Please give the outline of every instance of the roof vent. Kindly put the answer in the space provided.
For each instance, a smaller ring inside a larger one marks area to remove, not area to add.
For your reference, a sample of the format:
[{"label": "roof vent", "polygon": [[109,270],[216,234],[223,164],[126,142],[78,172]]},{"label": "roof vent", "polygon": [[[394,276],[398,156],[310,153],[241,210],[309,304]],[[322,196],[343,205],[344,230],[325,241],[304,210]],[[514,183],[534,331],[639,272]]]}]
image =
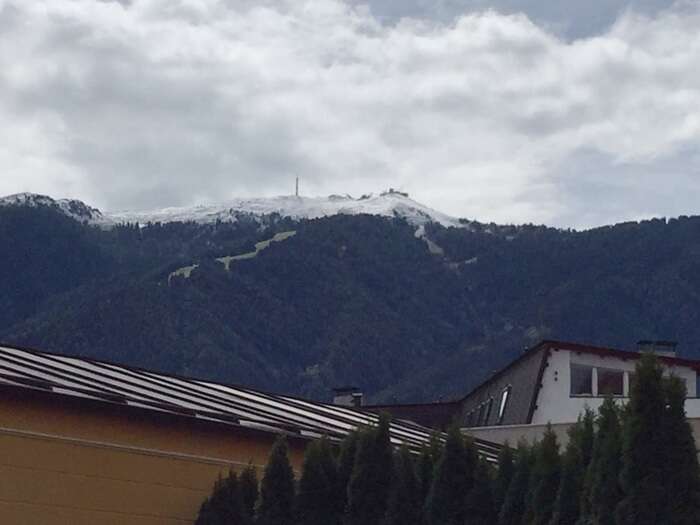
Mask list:
[{"label": "roof vent", "polygon": [[363,405],[363,394],[358,387],[346,386],[346,387],[333,388],[334,397],[333,395],[333,403],[334,405],[350,407],[359,408]]},{"label": "roof vent", "polygon": [[678,343],[674,341],[662,341],[642,340],[637,342],[637,348],[639,352],[650,352],[660,356],[671,357],[676,357],[676,350]]}]

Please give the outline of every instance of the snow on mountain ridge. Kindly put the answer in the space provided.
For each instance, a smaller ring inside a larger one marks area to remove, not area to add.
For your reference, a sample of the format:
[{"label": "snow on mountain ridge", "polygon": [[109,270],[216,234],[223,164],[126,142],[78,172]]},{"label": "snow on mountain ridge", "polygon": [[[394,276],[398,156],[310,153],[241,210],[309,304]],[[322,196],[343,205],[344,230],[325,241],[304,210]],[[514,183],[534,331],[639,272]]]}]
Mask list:
[{"label": "snow on mountain ridge", "polygon": [[172,207],[149,211],[135,211],[102,212],[79,201],[68,199],[55,200],[48,196],[26,193],[18,194],[0,198],[0,205],[56,206],[67,215],[80,221],[105,227],[109,227],[122,223],[162,223],[184,221],[192,221],[200,223],[226,222],[235,221],[241,216],[261,216],[275,214],[296,219],[311,219],[340,214],[356,215],[365,214],[389,217],[402,217],[417,227],[433,221],[446,226],[461,226],[459,220],[423,205],[409,198],[407,194],[391,190],[380,194],[365,195],[359,198],[354,198],[348,195],[331,195],[327,197],[311,197],[283,196],[263,198],[235,199],[217,204],[182,207]]},{"label": "snow on mountain ridge", "polygon": [[41,206],[48,206],[57,208],[66,215],[81,222],[87,222],[93,224],[100,224],[104,222],[104,218],[101,212],[97,208],[91,207],[79,200],[73,199],[54,199],[45,195],[24,192],[3,197],[0,197],[0,206],[16,205],[20,205],[32,207]]},{"label": "snow on mountain ridge", "polygon": [[350,196],[332,195],[328,197],[308,197],[284,196],[264,198],[236,199],[218,204],[187,207],[176,207],[144,212],[110,212],[103,215],[115,223],[130,222],[138,222],[142,224],[149,222],[193,221],[203,223],[234,220],[241,214],[257,216],[275,214],[296,219],[310,219],[339,214],[357,215],[366,214],[390,217],[399,216],[418,226],[430,222],[438,222],[446,226],[460,226],[457,219],[427,207],[398,192],[386,192],[381,194],[364,196],[358,199]]}]

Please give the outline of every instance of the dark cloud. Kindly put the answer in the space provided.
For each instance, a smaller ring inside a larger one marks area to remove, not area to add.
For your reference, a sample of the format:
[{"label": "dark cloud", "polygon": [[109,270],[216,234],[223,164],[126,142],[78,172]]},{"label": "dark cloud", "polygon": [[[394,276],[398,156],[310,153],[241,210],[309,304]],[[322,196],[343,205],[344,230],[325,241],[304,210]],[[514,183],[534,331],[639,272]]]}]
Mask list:
[{"label": "dark cloud", "polygon": [[572,39],[593,36],[608,30],[622,13],[628,10],[653,15],[672,6],[675,0],[570,0],[554,1],[532,0],[406,0],[398,2],[394,0],[350,0],[357,5],[368,4],[372,13],[385,23],[395,23],[403,17],[411,17],[434,20],[446,23],[450,22],[466,13],[494,9],[505,14],[523,13],[536,22],[557,33]]}]

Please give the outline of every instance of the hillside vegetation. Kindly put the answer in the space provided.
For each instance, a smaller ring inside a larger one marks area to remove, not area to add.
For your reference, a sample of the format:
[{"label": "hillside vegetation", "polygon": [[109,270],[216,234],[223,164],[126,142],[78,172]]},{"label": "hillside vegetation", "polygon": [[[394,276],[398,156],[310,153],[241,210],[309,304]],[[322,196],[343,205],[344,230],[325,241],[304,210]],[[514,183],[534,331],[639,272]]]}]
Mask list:
[{"label": "hillside vegetation", "polygon": [[[582,232],[531,226],[512,227],[471,223],[468,228],[448,228],[433,224],[425,226],[425,235],[445,253],[433,253],[405,220],[363,215],[296,221],[268,215],[263,222],[242,219],[235,223],[127,225],[105,230],[80,224],[49,207],[1,206],[0,212],[0,340],[46,350],[92,356],[161,370],[326,399],[332,387],[352,383],[364,388],[374,401],[426,401],[461,395],[528,346],[545,337],[628,347],[641,338],[677,339],[685,356],[700,358],[700,217],[624,224]],[[255,244],[292,229],[297,235],[272,243],[254,258],[230,261],[229,272],[219,258],[256,251]],[[170,274],[196,264],[188,278]]]}]

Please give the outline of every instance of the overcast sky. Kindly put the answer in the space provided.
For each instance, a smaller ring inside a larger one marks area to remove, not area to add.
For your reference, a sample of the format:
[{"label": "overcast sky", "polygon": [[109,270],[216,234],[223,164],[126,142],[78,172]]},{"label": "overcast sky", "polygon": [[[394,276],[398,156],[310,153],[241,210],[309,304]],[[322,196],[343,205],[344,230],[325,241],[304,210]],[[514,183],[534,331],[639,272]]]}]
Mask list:
[{"label": "overcast sky", "polygon": [[301,177],[303,194],[348,193],[358,195],[394,187],[435,208],[457,216],[497,222],[534,222],[562,226],[585,227],[632,219],[700,213],[700,1],[632,0],[321,0],[0,0],[0,195],[25,191],[80,198],[105,210],[138,209],[219,201],[236,196],[267,196],[292,193],[295,175]]}]

